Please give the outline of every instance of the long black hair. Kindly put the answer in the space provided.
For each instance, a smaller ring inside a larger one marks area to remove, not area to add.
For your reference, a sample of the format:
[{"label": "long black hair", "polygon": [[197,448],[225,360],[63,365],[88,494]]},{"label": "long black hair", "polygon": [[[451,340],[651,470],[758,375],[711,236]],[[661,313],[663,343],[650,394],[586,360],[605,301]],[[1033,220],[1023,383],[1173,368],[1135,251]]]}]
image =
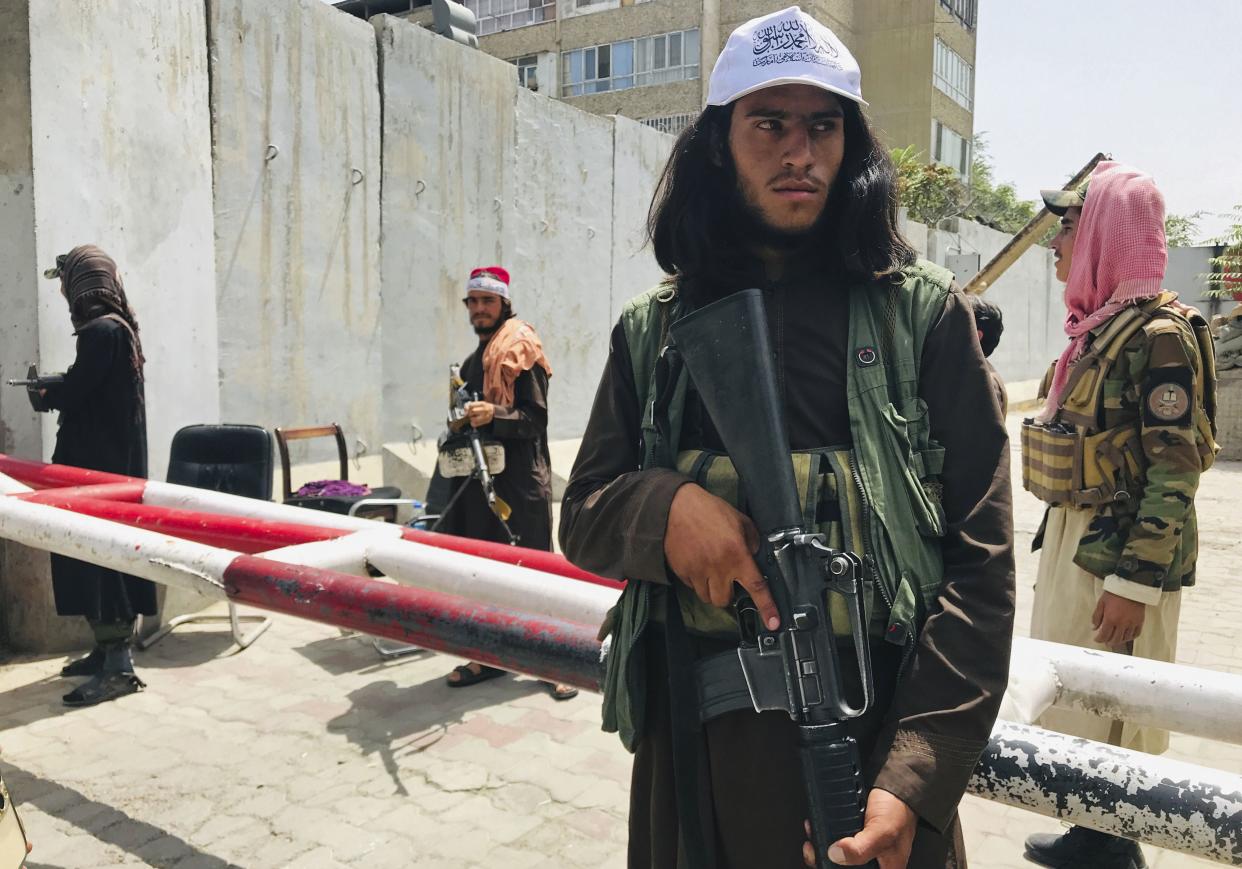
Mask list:
[{"label": "long black hair", "polygon": [[[647,230],[658,263],[669,275],[692,281],[732,269],[742,269],[750,258],[746,214],[728,141],[733,106],[709,106],[679,135],[659,182],[648,213]],[[807,243],[821,242],[815,246],[834,260],[849,278],[870,281],[896,278],[901,269],[913,263],[917,255],[897,230],[897,197],[895,169],[884,147],[878,142],[857,103],[842,98],[845,144],[843,162],[827,198],[824,214],[809,232]]]}]

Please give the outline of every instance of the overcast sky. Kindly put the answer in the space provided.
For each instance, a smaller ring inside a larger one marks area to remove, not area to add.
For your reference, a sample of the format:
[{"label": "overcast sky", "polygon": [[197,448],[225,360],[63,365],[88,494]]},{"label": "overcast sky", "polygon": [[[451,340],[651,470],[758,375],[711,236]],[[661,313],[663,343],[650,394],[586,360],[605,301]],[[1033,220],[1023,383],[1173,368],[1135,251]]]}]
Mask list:
[{"label": "overcast sky", "polygon": [[[984,134],[997,180],[1014,183],[1020,196],[1035,200],[1041,187],[1059,187],[1099,150],[1151,173],[1164,194],[1168,211],[1182,215],[1198,211],[1228,212],[1242,200],[1242,0],[983,0],[980,4],[977,40],[975,131]],[[1221,233],[1230,221],[1205,216],[1199,226],[1204,237]]]}]

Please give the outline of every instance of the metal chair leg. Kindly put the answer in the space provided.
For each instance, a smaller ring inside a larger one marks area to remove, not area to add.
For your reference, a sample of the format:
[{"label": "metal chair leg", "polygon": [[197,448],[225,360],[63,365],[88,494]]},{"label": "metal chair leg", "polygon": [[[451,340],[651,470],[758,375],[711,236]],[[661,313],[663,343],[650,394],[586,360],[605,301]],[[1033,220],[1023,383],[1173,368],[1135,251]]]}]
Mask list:
[{"label": "metal chair leg", "polygon": [[372,641],[372,645],[381,658],[388,660],[426,651],[421,647],[396,641],[386,642],[377,638]]},{"label": "metal chair leg", "polygon": [[[137,641],[136,645],[141,650],[149,649],[181,625],[196,623],[209,624],[229,623],[233,639],[239,651],[247,648],[271,626],[271,618],[260,615],[242,615],[238,613],[235,604],[228,603],[228,615],[196,614],[187,614],[175,617],[165,624],[151,636]],[[241,624],[254,624],[259,625],[247,634],[242,632]]]}]

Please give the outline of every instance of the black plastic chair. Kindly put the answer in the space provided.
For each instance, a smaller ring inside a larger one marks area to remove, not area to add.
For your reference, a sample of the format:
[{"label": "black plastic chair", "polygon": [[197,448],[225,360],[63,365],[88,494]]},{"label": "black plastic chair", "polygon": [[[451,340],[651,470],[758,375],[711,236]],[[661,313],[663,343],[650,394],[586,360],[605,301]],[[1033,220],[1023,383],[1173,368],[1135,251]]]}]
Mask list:
[{"label": "black plastic chair", "polygon": [[[272,436],[266,429],[252,425],[221,424],[217,425],[193,425],[182,428],[172,437],[167,482],[264,500],[271,500],[274,470]],[[181,624],[229,622],[234,641],[244,650],[271,626],[270,618],[259,615],[239,615],[234,604],[229,602],[228,615],[188,614],[175,617],[149,637],[139,642],[140,649],[149,648]],[[259,625],[249,633],[243,634],[241,625],[248,623]]]}]

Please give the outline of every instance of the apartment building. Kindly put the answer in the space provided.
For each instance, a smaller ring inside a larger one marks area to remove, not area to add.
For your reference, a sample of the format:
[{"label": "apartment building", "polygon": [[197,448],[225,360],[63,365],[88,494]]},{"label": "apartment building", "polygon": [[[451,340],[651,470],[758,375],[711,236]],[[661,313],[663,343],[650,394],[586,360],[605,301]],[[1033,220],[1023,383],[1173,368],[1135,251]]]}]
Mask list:
[{"label": "apartment building", "polygon": [[[783,8],[787,0],[461,0],[477,17],[481,50],[513,63],[520,83],[595,113],[624,115],[670,133],[678,133],[702,107],[711,68],[730,31],[745,20]],[[978,0],[802,0],[801,7],[831,27],[861,62],[863,91],[870,104],[869,116],[890,147],[911,145],[962,174],[968,171],[973,124],[974,70]],[[417,19],[431,20],[428,8],[410,13]]]}]

